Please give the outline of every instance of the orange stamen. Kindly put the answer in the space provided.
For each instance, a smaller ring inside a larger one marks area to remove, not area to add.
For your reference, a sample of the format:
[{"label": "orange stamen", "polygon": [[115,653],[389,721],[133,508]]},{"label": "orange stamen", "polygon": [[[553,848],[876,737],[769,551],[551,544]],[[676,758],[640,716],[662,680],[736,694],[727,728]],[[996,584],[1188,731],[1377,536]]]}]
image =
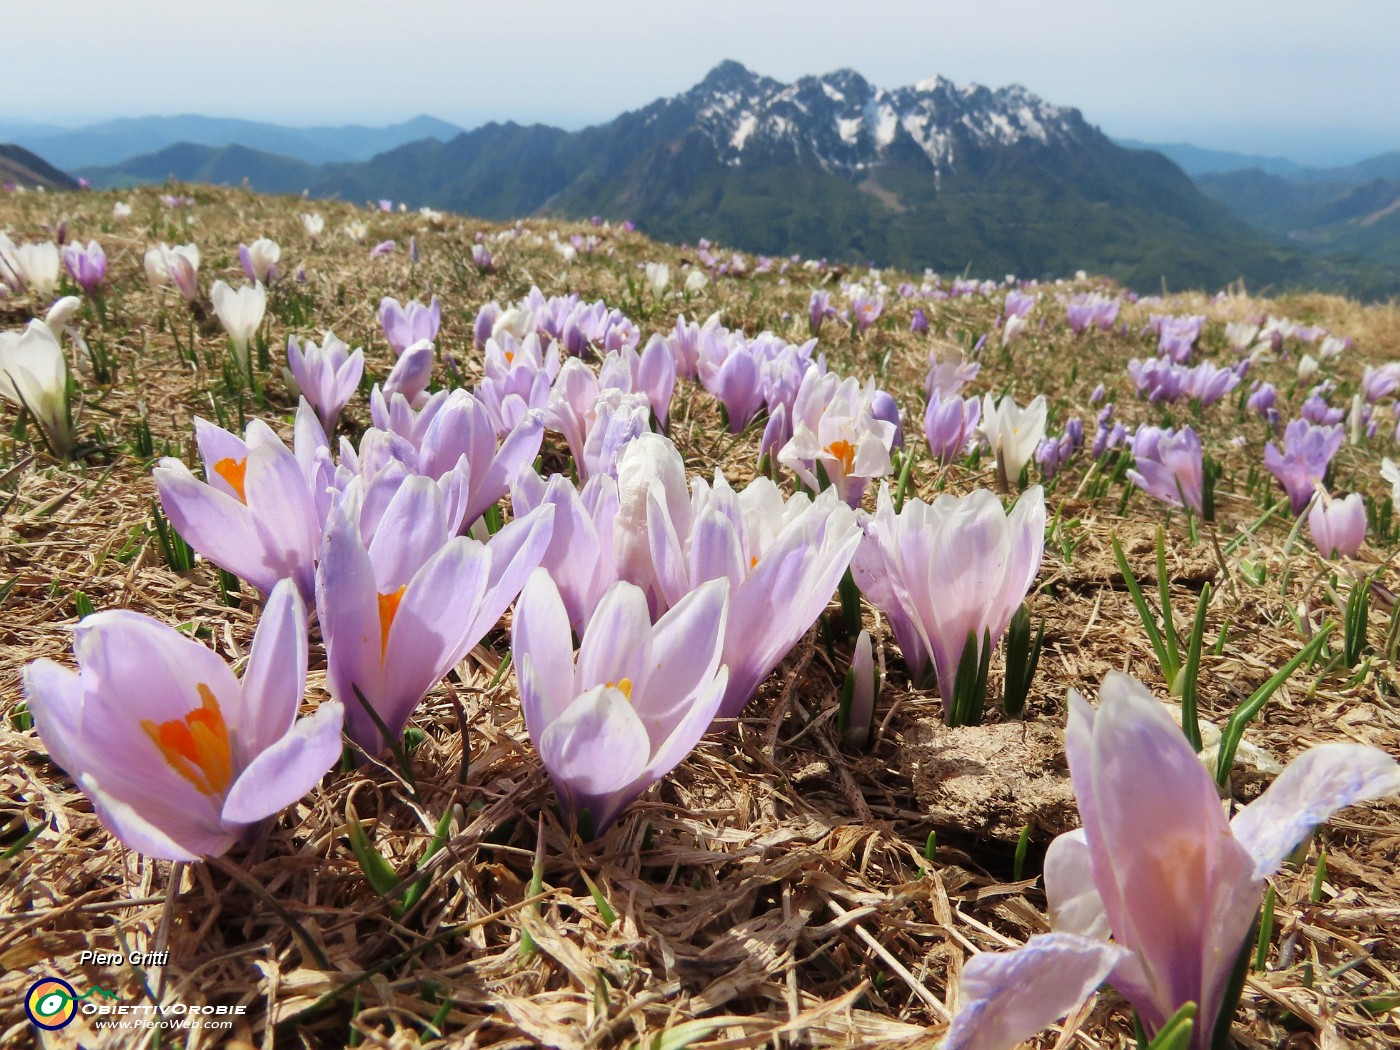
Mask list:
[{"label": "orange stamen", "polygon": [[387,648],[387,642],[393,622],[406,589],[406,584],[391,592],[378,594],[378,608],[381,630],[381,662],[385,659]]},{"label": "orange stamen", "polygon": [[607,687],[616,689],[624,694],[629,703],[632,701],[632,684],[629,678],[623,678],[617,682],[610,682],[606,683]]},{"label": "orange stamen", "polygon": [[185,715],[183,719],[175,719],[160,723],[144,718],[140,724],[170,766],[205,795],[222,794],[232,780],[232,756],[228,730],[219,705],[210,688],[204,682],[197,685],[202,704]]},{"label": "orange stamen", "polygon": [[844,475],[849,475],[853,467],[855,451],[855,446],[849,441],[843,439],[831,443],[826,448],[826,452],[841,463]]},{"label": "orange stamen", "polygon": [[214,471],[233,488],[240,502],[246,504],[245,481],[247,465],[247,456],[242,459],[237,460],[226,458],[217,461],[214,465]]}]

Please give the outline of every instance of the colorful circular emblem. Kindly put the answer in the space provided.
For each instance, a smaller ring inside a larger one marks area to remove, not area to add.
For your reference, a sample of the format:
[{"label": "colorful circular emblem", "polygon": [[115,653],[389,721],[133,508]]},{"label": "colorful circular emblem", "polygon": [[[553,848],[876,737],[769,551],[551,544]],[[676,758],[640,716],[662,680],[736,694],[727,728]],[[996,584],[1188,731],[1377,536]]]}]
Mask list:
[{"label": "colorful circular emblem", "polygon": [[60,1030],[72,1021],[77,1012],[77,993],[71,985],[58,978],[46,977],[31,985],[26,994],[25,1007],[30,1021],[37,1027],[47,1030]]}]

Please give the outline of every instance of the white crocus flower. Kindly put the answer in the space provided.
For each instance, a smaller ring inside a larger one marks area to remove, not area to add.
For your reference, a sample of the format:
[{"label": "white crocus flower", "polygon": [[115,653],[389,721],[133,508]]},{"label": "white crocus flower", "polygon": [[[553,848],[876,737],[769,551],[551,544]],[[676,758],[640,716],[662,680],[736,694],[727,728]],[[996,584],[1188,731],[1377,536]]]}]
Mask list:
[{"label": "white crocus flower", "polygon": [[313,241],[317,240],[323,233],[325,225],[325,220],[319,213],[301,214],[301,219],[303,226],[307,233]]},{"label": "white crocus flower", "polygon": [[44,321],[34,320],[21,332],[0,332],[0,396],[29,411],[43,431],[51,449],[57,455],[64,455],[72,450],[74,443],[67,389],[68,373],[62,350],[55,334]]},{"label": "white crocus flower", "polygon": [[118,220],[130,217],[133,211],[132,206],[128,203],[119,201],[114,203],[112,212],[113,218]]},{"label": "white crocus flower", "polygon": [[655,296],[659,298],[664,294],[670,282],[670,270],[668,265],[664,263],[650,263],[645,264],[645,274],[647,282]]},{"label": "white crocus flower", "polygon": [[1381,477],[1392,486],[1392,502],[1395,509],[1400,512],[1400,467],[1388,457],[1384,457],[1380,472]]},{"label": "white crocus flower", "polygon": [[267,238],[259,238],[250,245],[240,245],[240,260],[244,270],[249,279],[261,283],[269,283],[276,279],[277,270],[275,265],[280,261],[281,250],[277,243]]},{"label": "white crocus flower", "polygon": [[262,322],[266,307],[266,290],[260,282],[235,290],[222,281],[216,281],[211,291],[211,299],[215,312],[225,329],[234,348],[240,369],[247,371],[249,345]]},{"label": "white crocus flower", "polygon": [[16,245],[0,234],[0,280],[5,280],[16,292],[28,288],[41,298],[51,297],[58,288],[60,277],[60,255],[58,247],[54,242],[27,243]]},{"label": "white crocus flower", "polygon": [[1009,394],[998,402],[988,393],[984,398],[979,429],[997,459],[1000,486],[1005,492],[1031,460],[1046,431],[1047,405],[1044,395],[1038,395],[1022,410]]},{"label": "white crocus flower", "polygon": [[704,289],[709,284],[709,279],[703,270],[697,269],[691,269],[686,278],[684,287],[687,292],[695,293]]}]

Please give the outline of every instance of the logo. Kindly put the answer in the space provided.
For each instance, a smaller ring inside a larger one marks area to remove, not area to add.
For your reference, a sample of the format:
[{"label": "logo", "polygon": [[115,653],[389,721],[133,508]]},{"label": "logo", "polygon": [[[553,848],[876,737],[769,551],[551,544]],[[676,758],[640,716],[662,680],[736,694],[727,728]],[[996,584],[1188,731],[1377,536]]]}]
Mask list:
[{"label": "logo", "polygon": [[76,1015],[77,993],[71,985],[58,978],[46,977],[31,985],[25,997],[25,1008],[30,1021],[36,1026],[45,1030],[58,1030],[68,1025]]},{"label": "logo", "polygon": [[25,995],[25,1007],[29,1020],[38,1028],[51,1031],[62,1029],[72,1022],[78,1011],[77,1003],[95,994],[108,999],[116,999],[116,993],[94,986],[80,995],[68,982],[56,977],[45,977],[32,984]]}]

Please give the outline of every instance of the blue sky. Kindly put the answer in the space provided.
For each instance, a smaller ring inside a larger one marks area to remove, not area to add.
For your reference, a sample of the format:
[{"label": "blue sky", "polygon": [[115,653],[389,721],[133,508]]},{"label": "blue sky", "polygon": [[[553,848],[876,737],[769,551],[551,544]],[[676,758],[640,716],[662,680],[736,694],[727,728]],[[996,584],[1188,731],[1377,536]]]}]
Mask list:
[{"label": "blue sky", "polygon": [[0,119],[75,124],[116,116],[197,113],[289,123],[385,123],[425,112],[468,127],[496,118],[580,127],[688,88],[721,59],[732,58],[781,81],[846,66],[889,88],[938,73],[960,82],[1020,83],[1053,103],[1074,106],[1111,135],[1287,156],[1305,163],[1340,163],[1400,147],[1400,6],[1393,0],[1332,0],[1324,17],[1316,0],[1191,0],[1148,5],[1129,0],[956,2],[706,0],[702,3],[534,0],[498,4],[461,0],[244,0],[228,5],[175,0],[10,2],[0,5],[7,40],[47,44],[6,49],[8,91],[0,93]]}]

